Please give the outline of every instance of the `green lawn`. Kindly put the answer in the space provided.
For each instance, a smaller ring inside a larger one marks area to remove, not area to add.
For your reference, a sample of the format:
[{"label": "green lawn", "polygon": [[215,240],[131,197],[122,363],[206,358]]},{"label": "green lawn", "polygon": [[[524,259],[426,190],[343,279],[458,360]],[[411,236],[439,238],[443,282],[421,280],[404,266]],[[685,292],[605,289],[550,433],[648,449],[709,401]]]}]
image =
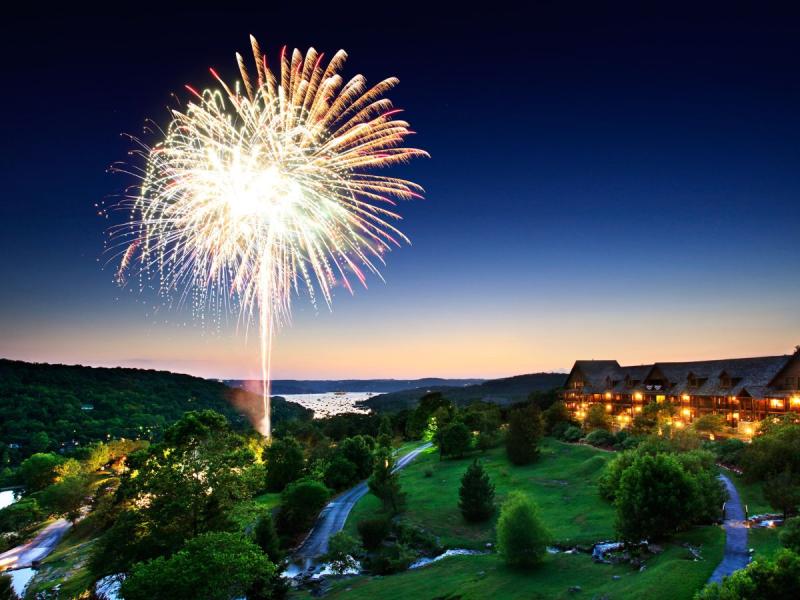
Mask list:
[{"label": "green lawn", "polygon": [[[363,576],[335,581],[325,598],[354,600],[379,598],[385,600],[412,598],[417,600],[448,599],[456,600],[562,598],[646,598],[650,600],[673,600],[690,599],[704,584],[722,557],[724,544],[724,532],[718,526],[702,527],[682,534],[660,554],[647,560],[645,571],[640,572],[626,565],[595,564],[587,554],[566,554],[550,555],[535,571],[523,572],[508,569],[497,555],[450,557],[427,567],[386,577]],[[701,546],[703,560],[694,562],[681,541]],[[306,592],[297,598],[311,598]],[[579,585],[580,591],[569,591]]]},{"label": "green lawn", "polygon": [[[561,544],[592,543],[613,537],[614,508],[598,496],[596,481],[605,464],[614,455],[588,446],[565,444],[548,438],[543,445],[541,457],[533,465],[515,466],[508,462],[503,447],[479,456],[496,488],[497,502],[501,504],[508,491],[520,490],[530,495],[537,503],[554,540]],[[465,523],[458,508],[458,490],[461,477],[472,459],[440,461],[436,449],[432,448],[421,455],[400,474],[402,489],[408,494],[407,508],[404,516],[407,520],[440,537],[442,544],[448,547],[483,548],[487,542],[493,542],[495,521],[473,525]],[[344,529],[356,535],[356,522],[379,511],[379,501],[369,493],[355,506]]]},{"label": "green lawn", "polygon": [[42,561],[41,565],[26,591],[26,598],[33,598],[36,593],[49,589],[60,584],[60,597],[67,598],[76,597],[86,590],[94,582],[86,564],[90,555],[92,546],[97,539],[84,535],[80,528],[76,527],[67,532],[54,551]]}]

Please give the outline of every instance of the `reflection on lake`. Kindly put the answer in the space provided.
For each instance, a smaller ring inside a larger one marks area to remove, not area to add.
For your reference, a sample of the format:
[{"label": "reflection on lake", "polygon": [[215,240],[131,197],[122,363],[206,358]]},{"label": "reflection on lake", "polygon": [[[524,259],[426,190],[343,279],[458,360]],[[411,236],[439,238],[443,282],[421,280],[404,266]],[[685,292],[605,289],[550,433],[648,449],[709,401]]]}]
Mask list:
[{"label": "reflection on lake", "polygon": [[356,402],[368,399],[377,394],[374,392],[327,392],[329,393],[306,394],[282,394],[280,395],[288,401],[294,402],[314,411],[314,418],[323,418],[332,415],[349,412],[366,413],[369,411],[356,406]]}]

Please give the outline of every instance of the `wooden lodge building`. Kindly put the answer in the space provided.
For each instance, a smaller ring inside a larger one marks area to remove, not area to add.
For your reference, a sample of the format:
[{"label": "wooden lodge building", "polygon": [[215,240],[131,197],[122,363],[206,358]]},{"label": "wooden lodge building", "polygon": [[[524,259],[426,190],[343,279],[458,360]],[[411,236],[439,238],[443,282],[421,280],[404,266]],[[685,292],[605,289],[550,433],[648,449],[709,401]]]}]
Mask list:
[{"label": "wooden lodge building", "polygon": [[781,415],[790,411],[800,412],[800,351],[792,355],[685,362],[660,362],[648,365],[622,366],[615,360],[579,360],[575,362],[565,384],[563,399],[569,409],[581,420],[591,403],[603,403],[619,427],[625,427],[644,406],[652,402],[671,402],[678,409],[674,418],[675,425],[680,427],[703,415],[716,413],[724,415],[728,424],[747,438],[754,433],[758,422],[771,415]]}]

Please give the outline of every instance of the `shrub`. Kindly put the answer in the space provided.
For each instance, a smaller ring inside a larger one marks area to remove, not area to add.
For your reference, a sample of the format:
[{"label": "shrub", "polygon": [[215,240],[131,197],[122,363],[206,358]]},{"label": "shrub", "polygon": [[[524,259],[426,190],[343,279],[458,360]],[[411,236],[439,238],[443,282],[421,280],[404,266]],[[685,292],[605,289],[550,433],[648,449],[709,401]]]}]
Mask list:
[{"label": "shrub", "polygon": [[479,450],[483,452],[496,447],[499,446],[502,440],[502,436],[499,431],[491,431],[489,432],[481,432],[477,437],[476,445]]},{"label": "shrub", "polygon": [[512,492],[503,505],[497,526],[498,551],[508,565],[513,567],[528,568],[536,565],[543,559],[550,537],[539,517],[537,508],[534,502],[519,492]]},{"label": "shrub", "polygon": [[730,438],[720,442],[714,446],[714,450],[720,463],[736,466],[740,464],[743,452],[747,445],[746,443],[738,439]]},{"label": "shrub", "polygon": [[568,426],[565,430],[561,438],[563,441],[573,443],[579,441],[583,437],[583,433],[581,429],[575,426]]},{"label": "shrub", "polygon": [[357,523],[357,528],[362,541],[362,545],[369,550],[374,550],[379,547],[389,534],[390,528],[390,523],[388,519],[384,518],[375,518],[362,520]]},{"label": "shrub", "polygon": [[377,575],[388,575],[406,570],[416,557],[416,553],[414,551],[402,544],[392,544],[394,545],[381,547],[379,551],[368,557],[366,565],[371,572]]},{"label": "shrub", "polygon": [[631,542],[638,542],[643,539],[654,540],[663,539],[694,520],[688,509],[696,499],[694,482],[672,455],[662,453],[654,456],[645,454],[636,457],[631,465],[622,472],[616,498],[617,517],[616,528],[622,539]]},{"label": "shrub", "polygon": [[616,437],[608,431],[603,429],[596,429],[587,435],[584,439],[585,442],[593,446],[600,447],[612,447],[616,442]]},{"label": "shrub", "polygon": [[461,484],[459,492],[459,507],[465,520],[473,522],[486,521],[494,512],[495,487],[491,483],[488,475],[476,459],[467,469],[461,480]]},{"label": "shrub", "polygon": [[281,530],[290,534],[296,534],[309,528],[320,511],[326,503],[330,494],[328,488],[320,482],[308,479],[304,479],[289,484],[284,490],[281,496],[281,505],[278,517],[278,525]]},{"label": "shrub", "polygon": [[779,540],[782,545],[795,553],[800,554],[800,517],[796,517],[786,520],[779,534]]},{"label": "shrub", "polygon": [[539,450],[538,446],[542,436],[542,426],[541,413],[537,405],[532,405],[511,411],[509,418],[509,426],[506,441],[506,447],[508,458],[513,464],[520,465],[529,464],[538,456]]},{"label": "shrub", "polygon": [[328,550],[323,559],[324,561],[329,563],[332,571],[336,574],[342,574],[351,569],[356,567],[356,561],[354,557],[358,555],[361,550],[357,540],[343,531],[339,531],[330,538],[329,543]]},{"label": "shrub", "polygon": [[441,456],[450,456],[460,458],[469,450],[472,438],[472,434],[464,423],[460,421],[456,421],[446,426],[438,437]]}]

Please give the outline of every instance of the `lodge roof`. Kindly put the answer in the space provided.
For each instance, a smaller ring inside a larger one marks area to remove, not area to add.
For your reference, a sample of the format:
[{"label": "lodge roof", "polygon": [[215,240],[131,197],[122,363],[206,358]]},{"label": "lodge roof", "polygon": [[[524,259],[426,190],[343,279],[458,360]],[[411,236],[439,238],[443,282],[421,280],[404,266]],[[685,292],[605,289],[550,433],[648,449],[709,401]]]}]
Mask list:
[{"label": "lodge roof", "polygon": [[[658,362],[648,365],[622,366],[615,360],[577,360],[569,377],[579,371],[584,377],[583,393],[602,393],[608,391],[623,393],[647,390],[648,386],[662,384],[659,390],[672,395],[689,394],[703,396],[749,395],[755,397],[762,397],[775,394],[777,390],[772,389],[774,379],[797,355],[773,356],[678,362]],[[696,380],[690,382],[690,376]]]}]

